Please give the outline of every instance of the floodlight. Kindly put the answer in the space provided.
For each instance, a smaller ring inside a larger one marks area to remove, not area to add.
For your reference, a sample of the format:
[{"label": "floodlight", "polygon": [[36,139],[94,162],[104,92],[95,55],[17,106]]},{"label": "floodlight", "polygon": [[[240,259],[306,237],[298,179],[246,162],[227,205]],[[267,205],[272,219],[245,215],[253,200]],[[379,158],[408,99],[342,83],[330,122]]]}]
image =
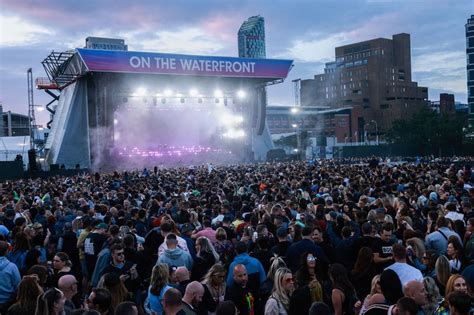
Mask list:
[{"label": "floodlight", "polygon": [[294,114],[298,113],[299,111],[299,109],[295,107],[291,108],[291,113]]},{"label": "floodlight", "polygon": [[237,96],[241,99],[244,99],[246,96],[246,92],[242,90],[238,90],[237,92]]},{"label": "floodlight", "polygon": [[171,89],[167,89],[164,91],[164,95],[167,97],[171,97],[173,95],[173,91]]},{"label": "floodlight", "polygon": [[214,97],[218,98],[222,98],[224,96],[224,92],[223,94],[222,90],[216,89],[214,92]]},{"label": "floodlight", "polygon": [[44,111],[44,107],[42,106],[37,106],[37,111],[41,112]]},{"label": "floodlight", "polygon": [[118,121],[115,117],[113,121],[114,125],[117,125],[118,123]]},{"label": "floodlight", "polygon": [[192,89],[191,89],[189,93],[191,97],[197,97],[199,94],[198,90],[194,88]]},{"label": "floodlight", "polygon": [[292,124],[293,129],[294,128],[297,128],[299,126],[296,124]]}]

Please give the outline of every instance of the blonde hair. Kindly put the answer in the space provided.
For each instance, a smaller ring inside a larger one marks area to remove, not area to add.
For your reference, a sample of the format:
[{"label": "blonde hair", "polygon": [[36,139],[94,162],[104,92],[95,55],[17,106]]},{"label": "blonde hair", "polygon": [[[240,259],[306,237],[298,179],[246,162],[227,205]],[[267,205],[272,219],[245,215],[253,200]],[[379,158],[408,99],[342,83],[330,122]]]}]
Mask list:
[{"label": "blonde hair", "polygon": [[[215,281],[213,281],[213,277],[217,274],[221,273],[222,274],[226,274],[227,271],[223,265],[219,263],[217,263],[212,266],[204,277],[202,283],[205,284],[211,284]],[[225,288],[225,286],[226,282],[224,280],[223,284]]]},{"label": "blonde hair", "polygon": [[378,281],[380,284],[380,274],[376,274],[372,279],[371,284],[370,296],[371,296],[377,293],[381,293],[380,292],[376,292],[377,284]]},{"label": "blonde hair", "polygon": [[442,285],[446,286],[451,273],[450,270],[451,269],[448,258],[446,256],[442,255],[443,256],[439,256],[435,264],[435,272],[438,280]]},{"label": "blonde hair", "polygon": [[271,296],[273,298],[282,304],[287,311],[289,310],[290,298],[292,292],[286,292],[283,287],[283,283],[285,275],[289,274],[292,275],[292,271],[287,268],[278,268],[280,269],[276,270],[274,281],[274,285],[273,290]]},{"label": "blonde hair", "polygon": [[286,268],[287,266],[283,259],[281,257],[275,256],[271,258],[271,262],[272,261],[267,274],[267,278],[273,280],[275,275],[276,271],[281,268]]},{"label": "blonde hair", "polygon": [[159,295],[161,291],[161,290],[165,285],[169,283],[169,268],[168,264],[164,263],[159,263],[153,268],[152,273],[150,284],[150,291],[155,295]]},{"label": "blonde hair", "polygon": [[420,238],[414,237],[407,240],[406,241],[407,244],[412,246],[414,248],[414,252],[416,256],[416,257],[421,259],[425,253],[425,247],[424,243]]},{"label": "blonde hair", "polygon": [[201,236],[203,237],[199,237],[196,241],[197,244],[198,242],[201,248],[201,251],[207,252],[211,253],[214,257],[215,258],[215,262],[218,262],[220,259],[220,257],[218,253],[216,252],[214,247],[210,241],[207,237]]}]

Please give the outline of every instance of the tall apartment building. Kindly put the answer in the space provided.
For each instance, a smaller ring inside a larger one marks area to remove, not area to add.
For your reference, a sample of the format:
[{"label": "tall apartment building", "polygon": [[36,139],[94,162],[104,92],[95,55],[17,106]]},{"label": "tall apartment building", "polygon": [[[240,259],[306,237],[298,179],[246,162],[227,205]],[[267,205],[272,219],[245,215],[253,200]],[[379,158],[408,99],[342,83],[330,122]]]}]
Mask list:
[{"label": "tall apartment building", "polygon": [[362,118],[357,129],[365,129],[367,124],[377,125],[378,131],[383,133],[391,127],[394,120],[407,118],[424,106],[428,106],[428,88],[419,86],[412,81],[411,64],[410,35],[405,33],[393,35],[393,39],[379,38],[335,48],[336,61],[325,64],[324,74],[315,75],[313,79],[301,81],[300,97],[302,106],[328,106],[332,108],[338,108],[350,106],[361,106],[363,110]]},{"label": "tall apartment building", "polygon": [[466,39],[467,75],[468,100],[469,112],[472,115],[474,115],[474,15],[471,15],[466,24],[465,23]]},{"label": "tall apartment building", "polygon": [[260,16],[252,16],[246,21],[242,24],[238,32],[238,45],[239,57],[254,58],[266,58],[265,39],[265,35],[264,18]]}]

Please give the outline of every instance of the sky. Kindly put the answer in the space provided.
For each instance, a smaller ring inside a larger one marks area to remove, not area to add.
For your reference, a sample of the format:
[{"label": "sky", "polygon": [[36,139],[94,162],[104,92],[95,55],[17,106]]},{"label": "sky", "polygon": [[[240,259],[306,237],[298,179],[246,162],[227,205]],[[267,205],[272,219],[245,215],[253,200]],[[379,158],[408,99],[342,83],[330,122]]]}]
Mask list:
[{"label": "sky", "polygon": [[[389,38],[398,33],[410,33],[411,39],[413,80],[421,86],[429,87],[429,100],[439,100],[439,93],[454,93],[457,101],[466,102],[467,96],[466,77],[465,32],[464,25],[474,10],[474,0],[250,0],[175,0],[171,1],[151,0],[146,1],[92,0],[75,1],[65,0],[26,1],[22,0],[0,0],[0,101],[3,105],[3,109],[26,114],[28,109],[27,88],[27,69],[32,67],[34,78],[47,76],[40,62],[52,51],[61,51],[84,46],[86,37],[91,36],[123,38],[131,50],[202,55],[237,56],[237,31],[244,20],[253,15],[262,15],[265,19],[267,58],[294,59],[294,66],[285,82],[269,89],[268,104],[273,105],[293,105],[295,97],[291,81],[295,79],[308,79],[323,72],[325,62],[334,60],[335,47],[347,44],[381,37]],[[38,105],[44,105],[51,100],[43,91],[34,90],[34,102]],[[49,119],[45,111],[36,113],[38,123],[45,124]]]}]

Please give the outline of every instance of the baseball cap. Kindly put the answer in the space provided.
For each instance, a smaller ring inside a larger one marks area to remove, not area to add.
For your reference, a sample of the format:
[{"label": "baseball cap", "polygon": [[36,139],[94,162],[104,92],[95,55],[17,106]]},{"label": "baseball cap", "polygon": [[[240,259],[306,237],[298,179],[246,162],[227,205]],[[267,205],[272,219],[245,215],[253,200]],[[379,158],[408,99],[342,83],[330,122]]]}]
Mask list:
[{"label": "baseball cap", "polygon": [[108,229],[108,225],[105,223],[100,223],[95,226],[97,229]]},{"label": "baseball cap", "polygon": [[194,230],[195,229],[193,224],[189,223],[186,223],[182,225],[181,229],[181,233],[186,233]]}]

